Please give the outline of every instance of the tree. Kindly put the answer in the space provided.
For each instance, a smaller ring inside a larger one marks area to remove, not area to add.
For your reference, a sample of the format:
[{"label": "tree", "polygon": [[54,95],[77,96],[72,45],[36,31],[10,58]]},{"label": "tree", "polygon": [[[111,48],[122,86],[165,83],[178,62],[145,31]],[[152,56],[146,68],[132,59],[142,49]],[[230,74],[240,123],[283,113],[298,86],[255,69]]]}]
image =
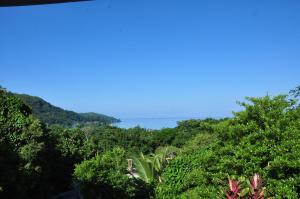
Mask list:
[{"label": "tree", "polygon": [[248,102],[239,103],[246,109],[242,111],[235,113],[233,118],[224,121],[211,126],[214,132],[215,137],[205,141],[206,147],[201,144],[198,148],[192,147],[186,149],[182,149],[182,153],[172,161],[166,168],[162,174],[164,181],[157,186],[155,193],[158,198],[207,198],[211,197],[215,198],[224,194],[219,190],[226,190],[226,186],[227,176],[237,176],[246,177],[258,172],[265,180],[264,185],[266,188],[266,197],[284,198],[299,198],[300,194],[300,171],[300,111],[299,107],[295,107],[297,100],[289,100],[286,95],[280,95],[274,97],[268,96],[257,98],[246,98]]},{"label": "tree", "polygon": [[76,182],[80,184],[82,192],[85,198],[105,198],[147,198],[150,196],[149,189],[142,182],[130,177],[127,172],[126,167],[126,161],[125,150],[121,148],[117,147],[109,151],[105,152],[102,154],[97,155],[93,158],[89,160],[86,160],[81,163],[76,165],[74,173],[74,178]]},{"label": "tree", "polygon": [[295,97],[299,97],[300,95],[300,86],[297,86],[296,88],[290,91],[290,94],[294,96]]},{"label": "tree", "polygon": [[156,182],[154,181],[162,182],[161,174],[163,170],[168,163],[174,157],[176,148],[174,147],[164,147],[159,149],[158,149],[156,153],[153,153],[148,156],[146,156],[142,153],[141,152],[139,157],[135,157],[133,158],[134,168],[137,173],[137,177],[142,180],[148,184],[151,184]]}]

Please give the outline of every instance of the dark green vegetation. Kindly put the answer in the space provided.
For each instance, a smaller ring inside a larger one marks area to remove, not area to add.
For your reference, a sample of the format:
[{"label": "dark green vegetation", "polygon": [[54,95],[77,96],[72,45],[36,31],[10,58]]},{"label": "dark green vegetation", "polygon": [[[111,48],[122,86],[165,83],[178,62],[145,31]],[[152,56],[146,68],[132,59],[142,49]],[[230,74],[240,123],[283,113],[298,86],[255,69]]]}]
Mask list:
[{"label": "dark green vegetation", "polygon": [[161,198],[207,198],[220,196],[227,186],[227,179],[228,175],[242,176],[247,177],[257,173],[261,174],[265,184],[267,192],[266,196],[272,196],[276,198],[298,198],[300,193],[300,107],[296,105],[296,100],[287,100],[286,96],[277,96],[273,98],[268,96],[261,98],[246,98],[250,103],[241,103],[245,110],[234,114],[234,118],[212,125],[212,129],[211,133],[200,133],[190,142],[183,147],[183,152],[173,161],[168,166],[164,171],[164,181],[156,186],[156,197]]},{"label": "dark green vegetation", "polygon": [[37,118],[43,122],[51,125],[53,124],[57,124],[70,127],[78,124],[83,125],[90,125],[109,124],[119,122],[118,119],[101,114],[95,113],[78,113],[71,111],[65,110],[61,108],[55,106],[38,97],[28,95],[24,94],[13,94],[22,99],[24,103],[31,107],[33,116]]},{"label": "dark green vegetation", "polygon": [[[260,98],[247,98],[248,103],[240,103],[244,110],[233,114],[233,118],[218,120],[213,119],[181,121],[176,128],[153,131],[140,128],[122,129],[114,127],[97,125],[69,128],[56,125],[48,126],[33,116],[31,108],[20,99],[0,89],[0,198],[48,198],[69,190],[75,186],[79,187],[84,198],[226,198],[225,194],[228,190],[228,176],[232,179],[240,177],[247,178],[258,172],[262,177],[267,197],[280,198],[299,198],[300,194],[300,107],[296,99],[299,95],[299,87],[292,92],[290,97],[283,95],[273,97],[267,96]],[[133,168],[130,173],[127,169],[127,158],[133,158]]]}]

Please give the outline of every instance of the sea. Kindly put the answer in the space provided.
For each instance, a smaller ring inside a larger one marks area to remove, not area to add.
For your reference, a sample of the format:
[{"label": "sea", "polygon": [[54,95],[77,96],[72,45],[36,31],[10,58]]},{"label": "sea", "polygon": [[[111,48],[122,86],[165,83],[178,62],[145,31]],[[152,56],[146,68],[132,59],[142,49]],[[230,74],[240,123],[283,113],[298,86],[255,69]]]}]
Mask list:
[{"label": "sea", "polygon": [[163,128],[173,128],[177,126],[177,122],[179,121],[191,119],[200,119],[198,118],[126,118],[122,119],[121,117],[121,122],[117,123],[116,123],[113,125],[122,128],[127,128],[125,129],[136,127],[138,126],[142,128],[154,130],[159,130]]}]

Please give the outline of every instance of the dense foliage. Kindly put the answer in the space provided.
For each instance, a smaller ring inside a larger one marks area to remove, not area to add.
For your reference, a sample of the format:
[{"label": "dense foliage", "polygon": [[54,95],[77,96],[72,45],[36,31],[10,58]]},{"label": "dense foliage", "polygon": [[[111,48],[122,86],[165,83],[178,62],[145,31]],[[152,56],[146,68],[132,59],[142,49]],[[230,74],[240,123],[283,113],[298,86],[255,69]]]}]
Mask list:
[{"label": "dense foliage", "polygon": [[184,147],[184,152],[171,162],[164,172],[164,182],[158,185],[156,189],[156,196],[159,198],[199,198],[216,197],[222,195],[226,187],[226,180],[228,175],[245,176],[250,176],[257,172],[262,175],[267,191],[266,195],[278,198],[298,198],[300,193],[300,109],[295,100],[287,99],[287,96],[279,96],[273,97],[268,96],[261,98],[247,98],[250,103],[240,103],[246,110],[236,113],[234,118],[213,125],[213,134],[200,134],[202,141],[193,148],[197,150],[185,150],[191,148],[189,144]]},{"label": "dense foliage", "polygon": [[100,155],[97,155],[93,158],[89,160],[86,160],[76,166],[74,174],[76,181],[80,182],[81,184],[82,191],[85,197],[90,199],[97,198],[145,198],[149,197],[149,193],[148,188],[142,181],[135,179],[125,174],[127,173],[127,166],[125,161],[126,157],[126,154],[124,149],[117,147]]},{"label": "dense foliage", "polygon": [[[33,116],[31,108],[24,103],[20,98],[2,89],[0,89],[0,152],[0,198],[48,198],[62,192],[72,189],[74,182],[81,182],[83,188],[86,181],[77,173],[73,175],[75,167],[90,161],[99,159],[99,157],[108,157],[104,154],[114,154],[114,150],[118,147],[126,148],[120,161],[124,164],[122,168],[111,166],[112,171],[108,172],[108,180],[115,170],[119,175],[118,179],[127,185],[129,179],[126,169],[126,157],[131,157],[141,152],[147,153],[154,152],[157,147],[162,146],[170,145],[176,136],[170,133],[175,130],[170,129],[166,129],[161,132],[143,129],[138,127],[130,129],[121,129],[116,127],[91,125],[73,128],[66,128],[59,125],[53,125],[48,127]],[[110,187],[117,192],[116,197],[122,196],[135,197],[143,195],[149,196],[152,192],[150,187],[137,179],[133,180],[131,178],[132,185],[126,190],[117,191],[115,184]]]},{"label": "dense foliage", "polygon": [[93,125],[102,124],[109,124],[114,123],[120,121],[118,119],[101,114],[95,113],[78,113],[71,111],[64,110],[61,108],[54,106],[53,105],[38,97],[28,95],[24,94],[13,94],[16,96],[22,99],[28,106],[32,108],[33,117],[34,116],[41,120],[42,122],[50,124],[59,124],[65,126],[72,126],[78,124],[95,124]]},{"label": "dense foliage", "polygon": [[[19,98],[0,88],[0,198],[50,198],[60,193],[68,191],[78,186],[84,198],[213,198],[224,198],[241,194],[250,198],[256,193],[269,197],[278,198],[299,198],[300,194],[300,107],[296,99],[299,95],[299,87],[292,91],[292,97],[281,95],[273,97],[267,96],[259,98],[247,98],[248,102],[239,103],[245,110],[234,113],[234,117],[220,120],[209,119],[201,120],[191,120],[179,122],[177,127],[158,130],[148,130],[138,127],[127,129],[123,129],[111,126],[95,125],[87,125],[68,128],[58,125],[48,126],[32,115],[32,109]],[[244,184],[237,185],[256,173],[260,174],[263,180],[257,190]],[[132,170],[127,170],[127,159],[132,159],[133,166]],[[85,117],[94,118],[95,114],[89,114]],[[229,190],[228,183],[228,178],[231,185]],[[246,187],[244,191],[239,188]]]},{"label": "dense foliage", "polygon": [[57,185],[58,180],[56,174],[59,174],[60,169],[57,169],[57,173],[50,173],[63,164],[53,147],[53,141],[48,131],[40,121],[32,117],[30,108],[19,99],[9,94],[2,90],[0,90],[0,162],[0,185],[1,189],[0,196],[2,198],[17,198],[21,196],[24,198],[48,198],[53,192],[60,191],[66,188],[66,185],[58,186]]}]

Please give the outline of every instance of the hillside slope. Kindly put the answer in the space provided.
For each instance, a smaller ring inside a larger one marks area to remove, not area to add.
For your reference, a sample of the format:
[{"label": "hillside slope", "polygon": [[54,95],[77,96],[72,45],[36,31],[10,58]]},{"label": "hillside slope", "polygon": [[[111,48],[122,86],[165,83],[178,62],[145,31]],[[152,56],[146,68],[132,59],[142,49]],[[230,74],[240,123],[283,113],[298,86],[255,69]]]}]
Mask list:
[{"label": "hillside slope", "polygon": [[32,108],[33,115],[38,118],[42,121],[50,125],[55,124],[66,126],[72,126],[78,124],[109,124],[121,121],[116,118],[96,113],[77,113],[73,111],[69,111],[55,106],[46,101],[39,97],[27,95],[28,94],[13,94],[22,99],[26,104]]}]

